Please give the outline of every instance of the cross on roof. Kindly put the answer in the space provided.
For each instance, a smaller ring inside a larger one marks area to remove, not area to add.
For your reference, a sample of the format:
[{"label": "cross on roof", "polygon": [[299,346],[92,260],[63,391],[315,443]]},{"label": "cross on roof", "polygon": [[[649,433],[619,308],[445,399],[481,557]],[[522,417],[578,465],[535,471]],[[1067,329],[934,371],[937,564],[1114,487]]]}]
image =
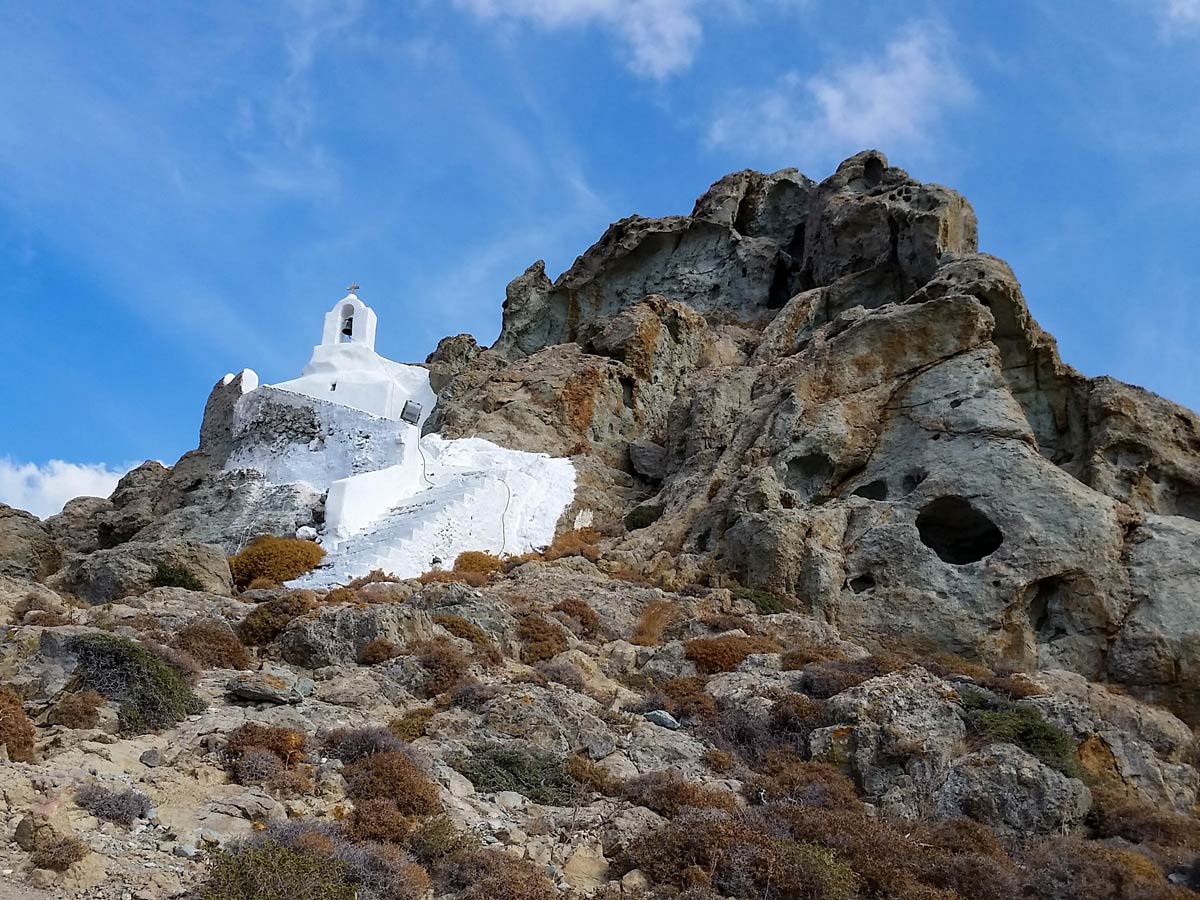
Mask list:
[{"label": "cross on roof", "polygon": [[354,293],[361,287],[357,283],[352,281],[350,285],[349,285],[347,289],[348,293]]}]

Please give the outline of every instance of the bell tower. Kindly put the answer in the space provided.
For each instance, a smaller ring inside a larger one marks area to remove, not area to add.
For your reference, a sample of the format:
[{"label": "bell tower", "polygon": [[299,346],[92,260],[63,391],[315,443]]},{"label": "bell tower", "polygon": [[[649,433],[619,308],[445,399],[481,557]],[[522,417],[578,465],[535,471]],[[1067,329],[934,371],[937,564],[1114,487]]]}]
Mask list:
[{"label": "bell tower", "polygon": [[374,351],[377,323],[377,316],[357,295],[358,285],[353,283],[349,286],[347,295],[336,303],[325,316],[321,346],[355,345]]}]

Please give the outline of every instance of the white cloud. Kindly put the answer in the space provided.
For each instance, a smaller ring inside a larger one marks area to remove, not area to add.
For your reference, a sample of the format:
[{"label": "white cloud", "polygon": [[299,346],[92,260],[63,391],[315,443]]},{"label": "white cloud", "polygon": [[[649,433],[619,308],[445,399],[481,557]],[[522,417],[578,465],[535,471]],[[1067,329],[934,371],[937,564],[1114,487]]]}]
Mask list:
[{"label": "white cloud", "polygon": [[0,457],[0,502],[16,508],[26,510],[42,518],[58,513],[69,499],[82,496],[109,497],[120,478],[129,468],[113,469],[104,464],[79,464],[54,459],[41,466],[31,463],[18,463]]},{"label": "white cloud", "polygon": [[800,162],[851,154],[867,147],[915,150],[934,140],[936,127],[947,112],[970,103],[975,91],[953,59],[951,35],[941,27],[927,23],[910,26],[903,35],[887,45],[884,52],[807,77],[793,71],[783,76],[776,85],[757,92],[741,92],[732,97],[710,127],[709,140],[711,144],[736,148],[753,147]]},{"label": "white cloud", "polygon": [[661,79],[687,68],[693,62],[702,38],[702,26],[697,13],[698,0],[454,0],[456,6],[480,18],[491,20],[527,21],[547,30],[598,25],[615,34],[623,46],[627,64],[636,74]]},{"label": "white cloud", "polygon": [[1158,0],[1155,4],[1155,11],[1160,21],[1163,31],[1168,35],[1183,31],[1189,31],[1200,29],[1200,0]]}]

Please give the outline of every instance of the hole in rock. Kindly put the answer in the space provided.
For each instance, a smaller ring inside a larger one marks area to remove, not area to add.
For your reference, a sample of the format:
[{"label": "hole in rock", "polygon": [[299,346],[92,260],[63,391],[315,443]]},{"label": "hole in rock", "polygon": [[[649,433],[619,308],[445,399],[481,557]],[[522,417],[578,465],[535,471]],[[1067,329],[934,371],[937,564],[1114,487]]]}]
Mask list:
[{"label": "hole in rock", "polygon": [[856,496],[871,500],[882,501],[887,499],[888,494],[887,481],[878,479],[860,486],[851,493]]},{"label": "hole in rock", "polygon": [[633,379],[627,376],[621,376],[619,379],[622,391],[622,400],[625,407],[630,409],[634,408],[634,384]]},{"label": "hole in rock", "polygon": [[864,573],[849,580],[848,585],[851,591],[856,594],[866,592],[875,588],[876,582],[873,576],[868,573]]},{"label": "hole in rock", "polygon": [[882,181],[885,169],[883,162],[878,156],[869,156],[864,163],[864,181],[869,187],[873,187],[877,185]]},{"label": "hole in rock", "polygon": [[772,309],[779,309],[786,305],[792,295],[791,286],[791,260],[787,255],[781,253],[777,259],[768,293],[767,308]]},{"label": "hole in rock", "polygon": [[962,399],[955,399],[950,402],[950,408],[956,409],[962,406],[965,400]]},{"label": "hole in rock", "polygon": [[906,496],[913,491],[928,477],[928,473],[923,470],[915,470],[905,475],[902,481],[902,488]]},{"label": "hole in rock", "polygon": [[834,463],[823,453],[808,453],[793,457],[787,461],[784,480],[787,488],[795,492],[805,501],[811,502],[822,494],[834,472]]},{"label": "hole in rock", "polygon": [[962,565],[978,561],[994,552],[1003,543],[1003,534],[988,517],[974,507],[964,498],[957,496],[945,496],[933,500],[919,512],[916,523],[921,541],[947,563]]}]

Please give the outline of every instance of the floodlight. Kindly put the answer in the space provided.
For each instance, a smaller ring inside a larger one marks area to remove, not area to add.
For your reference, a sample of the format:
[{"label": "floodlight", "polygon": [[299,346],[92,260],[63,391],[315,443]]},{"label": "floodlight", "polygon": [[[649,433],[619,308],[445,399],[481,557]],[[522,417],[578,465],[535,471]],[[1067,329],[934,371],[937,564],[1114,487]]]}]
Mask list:
[{"label": "floodlight", "polygon": [[412,400],[406,401],[400,416],[401,420],[409,424],[418,425],[422,411],[422,404]]}]

